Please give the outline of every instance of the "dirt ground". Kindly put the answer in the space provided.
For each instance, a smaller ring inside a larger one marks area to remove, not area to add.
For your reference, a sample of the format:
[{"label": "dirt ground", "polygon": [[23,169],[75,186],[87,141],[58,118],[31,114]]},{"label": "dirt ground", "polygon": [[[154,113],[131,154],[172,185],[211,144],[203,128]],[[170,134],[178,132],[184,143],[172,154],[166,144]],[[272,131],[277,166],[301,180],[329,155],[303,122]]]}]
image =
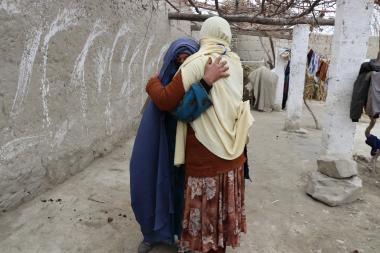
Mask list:
[{"label": "dirt ground", "polygon": [[[284,132],[285,112],[262,113],[253,112],[256,121],[251,132],[251,141],[249,145],[249,156],[251,168],[252,183],[247,182],[246,199],[249,233],[242,237],[241,247],[227,252],[258,253],[351,253],[356,251],[362,253],[380,253],[380,166],[376,175],[369,172],[361,158],[359,163],[360,175],[363,180],[363,197],[358,201],[349,205],[332,208],[313,200],[304,193],[308,173],[317,169],[316,162],[321,150],[321,131],[313,129],[313,120],[305,109],[302,126],[309,131],[304,135]],[[128,169],[130,152],[133,139],[124,144],[109,155],[95,161],[84,171],[48,192],[12,211],[0,214],[0,252],[9,253],[23,252],[28,253],[135,253],[138,244],[142,238],[130,206],[129,185],[129,173]],[[364,130],[367,124],[365,120],[358,124],[355,148],[355,153],[365,157],[369,157],[369,149],[364,142]],[[312,102],[312,107],[319,119],[323,120],[323,103]],[[161,246],[151,252],[156,253],[167,253],[176,252],[173,248]],[[373,132],[380,136],[380,125]]]}]

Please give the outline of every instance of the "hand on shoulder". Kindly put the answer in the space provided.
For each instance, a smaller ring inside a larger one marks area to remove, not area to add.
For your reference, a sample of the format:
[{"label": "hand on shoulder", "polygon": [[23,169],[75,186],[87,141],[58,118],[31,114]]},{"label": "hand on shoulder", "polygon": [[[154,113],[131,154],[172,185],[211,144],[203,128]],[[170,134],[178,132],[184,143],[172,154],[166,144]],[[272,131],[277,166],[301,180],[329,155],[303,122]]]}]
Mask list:
[{"label": "hand on shoulder", "polygon": [[205,65],[205,69],[203,79],[207,84],[211,86],[217,81],[222,78],[225,78],[229,76],[228,72],[229,68],[226,61],[222,61],[222,57],[218,56],[213,62],[211,57],[210,57]]}]

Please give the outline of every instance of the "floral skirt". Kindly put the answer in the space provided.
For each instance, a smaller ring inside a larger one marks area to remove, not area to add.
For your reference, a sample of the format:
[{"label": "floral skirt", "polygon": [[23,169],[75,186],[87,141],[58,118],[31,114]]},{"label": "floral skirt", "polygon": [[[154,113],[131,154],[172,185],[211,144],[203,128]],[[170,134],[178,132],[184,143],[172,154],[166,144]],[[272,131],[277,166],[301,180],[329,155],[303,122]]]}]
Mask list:
[{"label": "floral skirt", "polygon": [[183,217],[183,229],[180,241],[180,248],[179,252],[184,252],[190,250],[202,252],[216,251],[220,248],[224,248],[227,246],[238,247],[240,242],[240,234],[247,231],[244,195],[244,172],[242,168],[238,168],[214,177],[186,177],[184,214]]}]

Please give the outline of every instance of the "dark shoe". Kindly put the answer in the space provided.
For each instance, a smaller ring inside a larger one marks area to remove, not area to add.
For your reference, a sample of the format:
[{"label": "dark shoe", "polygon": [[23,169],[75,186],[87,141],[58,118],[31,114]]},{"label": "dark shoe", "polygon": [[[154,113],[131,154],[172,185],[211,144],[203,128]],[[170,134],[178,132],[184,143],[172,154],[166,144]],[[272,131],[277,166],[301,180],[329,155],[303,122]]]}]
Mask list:
[{"label": "dark shoe", "polygon": [[149,243],[145,242],[141,242],[138,247],[138,253],[147,253],[153,249],[153,245]]}]

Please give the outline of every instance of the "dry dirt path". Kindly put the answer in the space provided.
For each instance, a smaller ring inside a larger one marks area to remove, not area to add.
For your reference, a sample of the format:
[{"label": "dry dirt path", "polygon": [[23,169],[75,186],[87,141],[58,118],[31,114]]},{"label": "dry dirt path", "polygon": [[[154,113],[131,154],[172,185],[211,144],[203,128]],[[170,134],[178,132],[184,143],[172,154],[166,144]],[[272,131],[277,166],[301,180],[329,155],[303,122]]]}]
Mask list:
[{"label": "dry dirt path", "polygon": [[[241,248],[235,249],[227,252],[256,253],[350,253],[356,250],[367,253],[380,253],[380,174],[373,176],[361,166],[360,171],[364,183],[363,198],[356,203],[342,207],[330,208],[311,199],[304,192],[307,173],[316,169],[316,159],[319,155],[321,143],[321,131],[312,130],[313,122],[305,109],[303,125],[310,133],[303,135],[283,132],[285,112],[264,113],[254,112],[256,121],[251,133],[251,141],[249,145],[249,155],[253,182],[246,186],[248,225],[249,233],[242,238]],[[114,150],[110,155],[96,160],[84,171],[46,193],[12,211],[0,214],[0,252],[5,253],[122,253],[135,253],[141,236],[130,207],[128,166],[132,139],[124,145]],[[364,143],[363,132],[366,125],[362,121],[358,126],[355,151],[368,156],[369,149]],[[318,117],[322,120],[323,104],[311,103]],[[162,246],[153,250],[152,253],[170,253],[176,250]],[[379,125],[373,132],[380,135]]]}]

